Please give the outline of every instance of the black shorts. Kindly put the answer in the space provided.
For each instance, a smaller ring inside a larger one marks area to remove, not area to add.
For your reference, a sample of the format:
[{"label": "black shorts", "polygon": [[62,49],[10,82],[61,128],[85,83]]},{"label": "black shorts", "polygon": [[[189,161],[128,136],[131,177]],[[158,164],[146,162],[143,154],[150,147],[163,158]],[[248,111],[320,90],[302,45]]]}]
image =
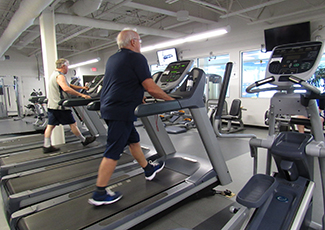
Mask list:
[{"label": "black shorts", "polygon": [[128,145],[132,143],[138,143],[140,140],[139,135],[137,131],[134,126],[133,121],[123,121],[109,120],[105,120],[106,123],[108,127],[106,149],[104,153],[104,157],[109,158],[115,160],[119,160],[120,156],[124,149],[126,145]]},{"label": "black shorts", "polygon": [[58,110],[48,109],[48,123],[49,125],[53,125],[55,126],[60,124],[63,125],[68,125],[72,124],[76,122],[72,114],[72,111],[70,110]]}]

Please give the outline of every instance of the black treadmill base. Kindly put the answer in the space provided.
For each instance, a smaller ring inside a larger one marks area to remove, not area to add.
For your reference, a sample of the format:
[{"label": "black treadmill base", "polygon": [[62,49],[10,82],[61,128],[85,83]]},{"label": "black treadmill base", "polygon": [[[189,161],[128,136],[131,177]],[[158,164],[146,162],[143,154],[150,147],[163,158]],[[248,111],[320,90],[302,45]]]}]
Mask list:
[{"label": "black treadmill base", "polygon": [[[201,199],[205,197],[212,196],[216,194],[216,192],[213,188],[219,185],[221,183],[217,182],[192,195],[167,209],[144,221],[129,229],[130,230],[140,230],[144,228],[158,220],[168,214],[174,211],[191,202]],[[229,212],[229,208],[227,211]],[[210,229],[214,229],[216,228],[212,228]]]},{"label": "black treadmill base", "polygon": [[[157,195],[161,196],[165,196],[164,191],[171,187],[181,183],[188,176],[166,169],[159,173],[153,181],[146,181],[143,174],[130,178],[112,185],[110,186],[116,191],[122,191],[123,195],[124,195],[122,199],[114,204],[96,207],[91,205],[86,201],[91,197],[91,193],[82,194],[76,195],[76,198],[52,207],[43,211],[38,212],[22,218],[18,221],[18,227],[20,230],[35,229],[59,230],[64,229],[82,229],[105,219],[108,219],[104,222],[110,222],[108,218],[112,218],[120,212],[124,212],[129,208]],[[70,221],[72,220],[79,220],[77,221]]]}]

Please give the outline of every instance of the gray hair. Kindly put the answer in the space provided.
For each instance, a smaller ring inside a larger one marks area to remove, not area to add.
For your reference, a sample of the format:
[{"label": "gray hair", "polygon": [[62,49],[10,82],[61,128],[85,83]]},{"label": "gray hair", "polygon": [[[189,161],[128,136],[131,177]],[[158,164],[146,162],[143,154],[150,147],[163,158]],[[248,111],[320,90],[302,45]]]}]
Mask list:
[{"label": "gray hair", "polygon": [[122,48],[127,47],[132,39],[137,38],[136,36],[138,35],[135,29],[125,28],[127,29],[123,29],[118,35],[116,39],[117,40],[117,44],[119,49]]},{"label": "gray hair", "polygon": [[67,59],[61,58],[59,59],[55,62],[56,66],[57,70],[58,69],[62,68],[63,65],[68,66],[69,65],[69,61]]}]

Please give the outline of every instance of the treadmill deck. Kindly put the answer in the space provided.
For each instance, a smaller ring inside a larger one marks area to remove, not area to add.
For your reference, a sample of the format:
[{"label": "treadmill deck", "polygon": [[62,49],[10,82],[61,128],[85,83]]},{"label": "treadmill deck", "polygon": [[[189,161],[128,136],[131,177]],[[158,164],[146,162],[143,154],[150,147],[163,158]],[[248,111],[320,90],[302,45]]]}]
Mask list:
[{"label": "treadmill deck", "polygon": [[188,176],[165,168],[164,170],[157,175],[153,181],[146,181],[143,174],[141,174],[109,186],[116,191],[122,191],[123,197],[121,200],[113,204],[96,207],[87,203],[88,199],[92,196],[90,191],[93,191],[93,187],[89,189],[86,193],[68,201],[47,209],[22,218],[18,223],[19,229],[45,229],[49,230],[56,229],[81,229],[115,215],[147,199],[159,194],[164,196],[164,191],[184,181]]}]

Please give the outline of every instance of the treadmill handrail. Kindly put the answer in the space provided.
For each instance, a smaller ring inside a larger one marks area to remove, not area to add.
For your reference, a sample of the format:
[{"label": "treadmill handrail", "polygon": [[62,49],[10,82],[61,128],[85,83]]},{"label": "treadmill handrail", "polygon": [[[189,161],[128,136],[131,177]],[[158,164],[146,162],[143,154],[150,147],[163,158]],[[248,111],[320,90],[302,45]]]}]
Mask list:
[{"label": "treadmill handrail", "polygon": [[67,107],[78,106],[85,106],[89,104],[90,102],[95,101],[100,99],[98,98],[92,98],[88,99],[80,98],[73,98],[69,99],[64,99],[59,102],[59,105],[62,105]]},{"label": "treadmill handrail", "polygon": [[170,111],[179,110],[182,108],[178,100],[172,100],[174,101],[169,101],[154,103],[147,104],[143,104],[139,106],[135,109],[135,115],[138,117],[142,117],[160,113],[162,113]]},{"label": "treadmill handrail", "polygon": [[98,100],[90,102],[87,106],[87,109],[91,111],[99,111],[100,109],[100,100]]},{"label": "treadmill handrail", "polygon": [[29,101],[35,103],[40,101],[38,100],[42,100],[46,99],[46,96],[33,96],[29,98]]}]

